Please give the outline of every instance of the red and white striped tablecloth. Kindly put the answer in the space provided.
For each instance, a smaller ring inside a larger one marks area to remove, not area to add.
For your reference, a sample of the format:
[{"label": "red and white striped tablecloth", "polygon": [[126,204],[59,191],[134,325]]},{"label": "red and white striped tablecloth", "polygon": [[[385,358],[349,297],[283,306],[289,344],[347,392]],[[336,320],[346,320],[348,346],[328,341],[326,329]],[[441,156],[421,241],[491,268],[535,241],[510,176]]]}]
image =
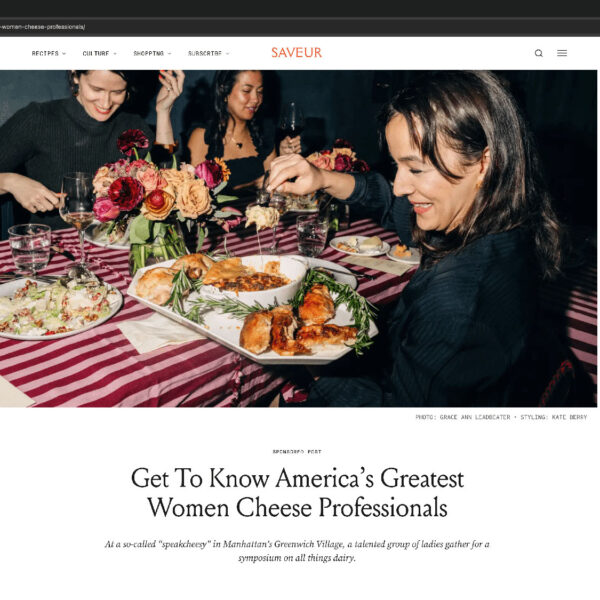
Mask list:
[{"label": "red and white striped tablecloth", "polygon": [[[124,296],[124,305],[117,315],[105,323],[86,332],[62,339],[42,341],[22,341],[0,338],[0,374],[35,401],[36,406],[247,406],[272,397],[281,391],[286,397],[294,393],[283,368],[262,366],[210,340],[201,340],[158,349],[149,353],[139,354],[116,326],[121,321],[142,319],[151,315],[152,311],[124,294],[130,282],[127,251],[104,248],[85,243],[92,268],[102,279],[120,289]],[[560,281],[546,288],[549,312],[565,307],[570,345],[596,382],[597,319],[596,274],[595,265],[581,270],[573,279]],[[398,276],[356,267],[377,276],[375,280],[360,280],[358,291],[375,304],[385,304],[396,298],[415,271]],[[254,227],[227,233],[227,250],[241,256],[259,252]],[[352,223],[347,233],[357,235],[377,235],[391,244],[398,242],[396,234],[382,229],[371,220],[363,219]],[[286,215],[279,227],[278,238],[281,253],[296,253],[297,247],[293,215]],[[75,230],[53,231],[53,241],[74,254],[78,253],[78,240]],[[43,274],[63,274],[71,264],[63,256],[55,255]],[[0,272],[14,269],[8,242],[0,242]],[[340,252],[327,246],[321,258],[338,262],[343,256]],[[211,241],[211,249],[223,249],[224,235],[205,241],[204,250]],[[263,248],[271,243],[271,232],[261,232]]]}]

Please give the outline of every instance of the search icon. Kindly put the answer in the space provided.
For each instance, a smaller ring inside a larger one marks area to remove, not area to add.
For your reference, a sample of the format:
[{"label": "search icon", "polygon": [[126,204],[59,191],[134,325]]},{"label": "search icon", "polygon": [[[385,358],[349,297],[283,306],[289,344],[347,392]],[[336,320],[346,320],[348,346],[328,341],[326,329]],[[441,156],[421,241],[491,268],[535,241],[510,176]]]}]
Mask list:
[{"label": "search icon", "polygon": [[535,52],[535,56],[538,57],[543,57],[543,54],[541,49],[536,49]]}]

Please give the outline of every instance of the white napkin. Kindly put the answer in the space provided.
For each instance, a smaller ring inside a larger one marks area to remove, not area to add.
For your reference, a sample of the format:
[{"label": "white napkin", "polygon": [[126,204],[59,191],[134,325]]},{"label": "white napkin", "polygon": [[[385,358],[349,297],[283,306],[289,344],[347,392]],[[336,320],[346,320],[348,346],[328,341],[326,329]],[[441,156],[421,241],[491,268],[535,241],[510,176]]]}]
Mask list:
[{"label": "white napkin", "polygon": [[127,338],[140,354],[152,351],[163,346],[191,341],[205,339],[205,336],[166,317],[158,313],[154,313],[152,316],[144,320],[134,321],[125,321],[117,324],[126,338]]},{"label": "white napkin", "polygon": [[370,257],[356,256],[347,256],[339,260],[354,265],[366,267],[375,270],[397,275],[402,275],[407,271],[417,266],[414,264],[402,263],[389,260]]},{"label": "white napkin", "polygon": [[26,407],[34,404],[34,401],[4,378],[0,375],[0,407]]}]

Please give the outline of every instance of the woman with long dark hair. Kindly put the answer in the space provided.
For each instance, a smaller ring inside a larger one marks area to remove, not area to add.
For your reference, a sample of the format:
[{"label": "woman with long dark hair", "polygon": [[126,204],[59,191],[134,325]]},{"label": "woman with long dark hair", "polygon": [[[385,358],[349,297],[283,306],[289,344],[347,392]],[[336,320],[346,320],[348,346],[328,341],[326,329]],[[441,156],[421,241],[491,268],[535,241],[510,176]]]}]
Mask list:
[{"label": "woman with long dark hair", "polygon": [[[157,124],[155,134],[140,116],[126,112],[124,107],[131,92],[131,71],[70,70],[68,74],[71,97],[42,103],[33,102],[13,115],[0,129],[0,193],[11,193],[18,203],[30,212],[32,222],[42,222],[58,228],[67,226],[60,217],[56,209],[63,175],[68,172],[81,171],[94,173],[102,164],[122,158],[116,143],[118,137],[127,129],[140,129],[147,135],[150,141],[174,149],[174,140],[170,117],[171,107],[183,88],[184,74],[180,71],[161,71],[159,77],[161,86],[156,99]],[[16,172],[20,169],[24,171],[24,175]]]},{"label": "woman with long dark hair", "polygon": [[499,406],[536,400],[522,397],[534,388],[522,386],[531,354],[537,311],[537,285],[539,278],[557,275],[561,261],[561,230],[544,186],[531,136],[513,97],[493,73],[459,71],[430,74],[395,96],[383,114],[384,136],[397,171],[392,188],[379,174],[352,175],[319,170],[297,157],[281,157],[272,166],[270,186],[286,192],[302,193],[321,188],[350,204],[362,207],[378,218],[385,227],[394,229],[405,243],[411,240],[422,250],[422,264],[400,296],[382,329],[386,341],[372,365],[385,363],[386,369],[378,374],[371,365],[363,376],[322,377],[313,385],[309,396],[315,404],[344,405]]},{"label": "woman with long dark hair", "polygon": [[[269,169],[271,162],[277,155],[275,148],[274,133],[265,131],[257,114],[263,102],[263,76],[261,71],[253,70],[242,71],[216,71],[213,83],[213,112],[205,126],[194,129],[190,136],[188,144],[192,164],[196,165],[207,159],[218,157],[226,160],[231,173],[228,185],[229,191],[262,186],[264,173]],[[300,152],[300,136],[293,138],[285,138],[280,145],[280,154]]]}]

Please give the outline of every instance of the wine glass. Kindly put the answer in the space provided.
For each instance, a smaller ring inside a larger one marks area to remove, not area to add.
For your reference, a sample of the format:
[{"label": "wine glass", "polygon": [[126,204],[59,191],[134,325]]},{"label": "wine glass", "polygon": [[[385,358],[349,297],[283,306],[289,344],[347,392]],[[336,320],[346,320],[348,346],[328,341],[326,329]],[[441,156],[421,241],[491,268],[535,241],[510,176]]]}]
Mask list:
[{"label": "wine glass", "polygon": [[[280,217],[284,215],[287,211],[288,203],[287,198],[280,193],[274,192],[271,196],[269,202],[269,207],[274,208],[278,211]],[[273,233],[272,236],[272,244],[268,251],[269,253],[274,254],[278,254],[278,250],[277,237],[276,237],[278,222],[272,228]]]},{"label": "wine glass", "polygon": [[94,202],[93,185],[93,175],[89,173],[79,172],[65,174],[62,181],[62,196],[59,211],[63,220],[76,228],[79,235],[81,257],[79,263],[69,271],[69,276],[74,279],[82,281],[97,278],[89,269],[86,260],[84,241],[84,231],[94,220],[93,206]]},{"label": "wine glass", "polygon": [[21,225],[15,225],[8,228],[9,242],[11,249],[13,260],[18,271],[26,271],[34,280],[38,270],[45,268],[49,261],[50,256],[51,236],[51,229],[48,225],[38,224],[25,224]]},{"label": "wine glass", "polygon": [[292,138],[301,135],[305,126],[305,121],[303,112],[299,105],[295,102],[289,102],[284,105],[281,113],[278,126],[280,132],[281,140],[287,137]]}]

